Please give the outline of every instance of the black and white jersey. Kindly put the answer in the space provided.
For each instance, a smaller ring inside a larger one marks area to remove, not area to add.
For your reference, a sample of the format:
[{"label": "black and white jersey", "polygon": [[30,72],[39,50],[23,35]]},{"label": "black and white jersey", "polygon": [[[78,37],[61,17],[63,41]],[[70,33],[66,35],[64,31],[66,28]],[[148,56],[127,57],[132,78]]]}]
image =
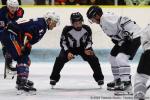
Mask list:
[{"label": "black and white jersey", "polygon": [[129,35],[133,37],[131,38],[136,38],[140,36],[141,32],[140,34],[141,28],[136,23],[129,18],[128,17],[118,16],[113,13],[109,13],[111,12],[107,13],[104,13],[101,17],[100,21],[100,25],[105,34],[111,38],[115,40],[120,41],[122,39],[124,39],[124,36]]},{"label": "black and white jersey", "polygon": [[88,49],[92,47],[92,32],[90,27],[86,25],[83,25],[81,30],[79,31],[76,30],[72,27],[74,26],[65,26],[62,33],[60,43],[61,48],[65,50],[66,51],[70,49],[71,48],[81,48],[79,47],[86,49]]},{"label": "black and white jersey", "polygon": [[143,29],[142,33],[143,33],[141,36],[141,40],[142,46],[144,50],[144,51],[149,50],[150,50],[150,24],[149,24]]}]

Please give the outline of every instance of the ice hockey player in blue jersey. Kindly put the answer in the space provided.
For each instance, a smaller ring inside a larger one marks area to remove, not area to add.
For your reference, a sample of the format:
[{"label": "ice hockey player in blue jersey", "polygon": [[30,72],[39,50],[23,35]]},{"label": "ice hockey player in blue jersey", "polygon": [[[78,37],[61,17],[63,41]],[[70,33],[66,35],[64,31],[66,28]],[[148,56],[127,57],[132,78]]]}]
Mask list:
[{"label": "ice hockey player in blue jersey", "polygon": [[6,46],[6,48],[10,53],[15,61],[17,61],[16,69],[17,71],[17,78],[16,83],[17,87],[15,87],[19,90],[28,92],[31,91],[36,91],[36,90],[33,86],[33,82],[28,82],[29,68],[31,62],[29,57],[32,45],[33,45],[39,41],[41,40],[45,33],[46,33],[47,29],[51,30],[56,26],[59,21],[59,16],[57,15],[53,12],[49,12],[45,14],[45,16],[40,18],[34,19],[29,20],[29,21],[17,23],[12,23],[8,24],[7,28],[5,31],[4,35],[2,39],[2,43]]},{"label": "ice hockey player in blue jersey", "polygon": [[104,84],[104,77],[101,69],[100,64],[98,59],[94,53],[94,51],[92,47],[93,42],[92,41],[92,33],[91,28],[87,25],[83,24],[83,16],[78,12],[75,13],[72,13],[70,17],[71,25],[72,26],[65,26],[62,33],[60,42],[61,48],[60,54],[59,55],[56,59],[54,65],[53,70],[50,77],[50,84],[52,85],[52,89],[53,87],[59,80],[61,76],[60,73],[62,69],[63,68],[65,63],[66,63],[72,59],[77,55],[80,55],[83,59],[83,60],[88,62],[94,73],[93,76],[95,80],[100,87]]},{"label": "ice hockey player in blue jersey", "polygon": [[[19,8],[19,4],[17,0],[7,0],[7,6],[3,6],[0,10],[0,39],[1,37],[1,36],[4,32],[3,31],[5,27],[6,27],[8,23],[17,21],[18,19],[23,17],[24,13],[24,11],[20,6]],[[8,70],[13,71],[14,71],[17,69],[13,67],[12,64],[12,59],[10,54],[3,44],[2,45],[2,49],[5,60],[5,67],[9,68],[8,69]]]}]

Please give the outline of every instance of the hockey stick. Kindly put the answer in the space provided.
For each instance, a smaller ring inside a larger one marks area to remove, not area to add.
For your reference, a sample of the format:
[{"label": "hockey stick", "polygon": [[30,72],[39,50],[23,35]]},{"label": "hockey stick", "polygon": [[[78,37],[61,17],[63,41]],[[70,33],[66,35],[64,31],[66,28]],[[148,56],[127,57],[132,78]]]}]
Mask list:
[{"label": "hockey stick", "polygon": [[27,36],[25,36],[24,39],[24,46],[28,41]]},{"label": "hockey stick", "polygon": [[4,79],[6,79],[7,75],[6,69],[7,70],[6,62],[5,61],[4,73]]},{"label": "hockey stick", "polygon": [[25,36],[24,39],[23,44],[24,44],[21,48],[21,55],[23,55],[22,52],[24,51],[26,43],[28,42],[27,36]]},{"label": "hockey stick", "polygon": [[[5,61],[4,74],[4,79],[10,79],[14,79],[15,73],[11,73],[10,75],[9,70],[14,71],[16,71],[16,68],[11,68],[8,66],[6,61]],[[9,77],[10,78],[8,78],[8,77]]]}]

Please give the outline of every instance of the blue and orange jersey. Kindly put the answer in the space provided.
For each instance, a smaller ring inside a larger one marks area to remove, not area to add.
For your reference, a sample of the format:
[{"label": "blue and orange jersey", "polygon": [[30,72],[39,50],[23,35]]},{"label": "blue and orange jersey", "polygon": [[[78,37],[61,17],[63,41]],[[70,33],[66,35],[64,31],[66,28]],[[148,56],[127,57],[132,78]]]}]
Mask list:
[{"label": "blue and orange jersey", "polygon": [[38,18],[36,19],[31,19],[27,21],[21,21],[17,23],[18,22],[14,23],[10,23],[8,26],[8,29],[12,30],[13,32],[17,34],[21,34],[23,37],[23,35],[27,35],[33,38],[30,40],[30,42],[32,45],[36,43],[41,40],[45,33],[46,33],[47,29],[48,29],[47,24],[44,18]]},{"label": "blue and orange jersey", "polygon": [[6,27],[9,22],[14,22],[18,20],[18,19],[23,17],[24,13],[24,11],[20,6],[14,14],[12,14],[10,13],[7,7],[8,6],[3,6],[0,10],[0,30],[1,30],[5,29],[3,28]]}]

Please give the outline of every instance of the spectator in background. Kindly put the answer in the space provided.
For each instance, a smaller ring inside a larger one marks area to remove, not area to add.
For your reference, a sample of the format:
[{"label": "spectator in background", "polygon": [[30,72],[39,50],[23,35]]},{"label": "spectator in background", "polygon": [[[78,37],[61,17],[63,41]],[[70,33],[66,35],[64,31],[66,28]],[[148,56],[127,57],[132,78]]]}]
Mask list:
[{"label": "spectator in background", "polygon": [[53,0],[47,0],[49,1],[49,5],[51,5],[52,1]]},{"label": "spectator in background", "polygon": [[87,5],[88,4],[88,0],[77,0],[77,2],[81,5]]},{"label": "spectator in background", "polygon": [[64,5],[65,4],[65,0],[55,0],[55,4],[58,5]]},{"label": "spectator in background", "polygon": [[77,4],[76,0],[66,0],[65,4],[68,5],[76,5]]},{"label": "spectator in background", "polygon": [[142,5],[150,5],[150,0],[144,0],[139,4]]},{"label": "spectator in background", "polygon": [[98,5],[102,4],[101,1],[102,0],[88,0],[88,4],[91,5]]},{"label": "spectator in background", "polygon": [[114,5],[114,0],[100,0],[102,6],[103,5]]},{"label": "spectator in background", "polygon": [[[2,5],[6,5],[6,1],[8,0],[1,0],[2,4]],[[21,4],[21,0],[18,0],[19,4],[20,6]]]},{"label": "spectator in background", "polygon": [[46,0],[34,0],[36,6],[37,5],[45,5],[46,4]]},{"label": "spectator in background", "polygon": [[139,5],[140,1],[139,3],[139,0],[124,0],[126,3],[126,5]]},{"label": "spectator in background", "polygon": [[124,0],[127,6],[128,5],[149,5],[150,4],[150,0]]},{"label": "spectator in background", "polygon": [[134,5],[149,5],[150,4],[150,0],[132,0]]},{"label": "spectator in background", "polygon": [[125,0],[118,0],[118,5],[126,5],[126,4]]}]

